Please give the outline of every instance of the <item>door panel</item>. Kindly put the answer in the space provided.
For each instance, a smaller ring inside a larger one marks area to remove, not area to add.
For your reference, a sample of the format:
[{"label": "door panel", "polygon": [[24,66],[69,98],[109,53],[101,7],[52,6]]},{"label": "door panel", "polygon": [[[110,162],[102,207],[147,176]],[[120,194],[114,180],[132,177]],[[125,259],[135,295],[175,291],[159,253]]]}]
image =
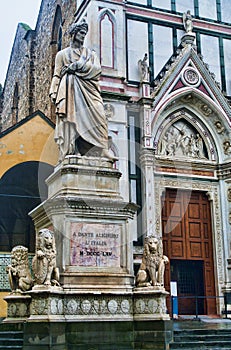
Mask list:
[{"label": "door panel", "polygon": [[[215,296],[214,270],[211,222],[210,207],[209,201],[205,193],[198,191],[188,191],[167,189],[164,198],[162,198],[162,225],[164,252],[170,259],[170,266],[166,265],[166,283],[170,284],[170,267],[177,270],[178,276],[183,276],[184,273],[193,275],[195,280],[196,272],[201,271],[198,278],[197,284],[204,286],[193,290],[201,293],[205,296]],[[216,314],[216,302],[214,298],[206,298],[204,304],[200,307],[205,313],[212,314]],[[195,261],[199,270],[192,269],[192,262],[187,265],[186,261]],[[177,268],[176,260],[185,261],[185,266],[182,262]],[[183,272],[182,265],[189,270]],[[187,309],[193,308],[192,304]],[[185,290],[181,287],[181,291]],[[192,298],[192,303],[194,298]]]},{"label": "door panel", "polygon": [[[199,260],[171,260],[171,280],[177,281],[178,285],[179,305],[179,314],[205,314],[205,302],[201,297],[196,300],[195,296],[199,296],[204,295],[203,274],[203,261]],[[182,298],[180,297],[185,296]]]}]

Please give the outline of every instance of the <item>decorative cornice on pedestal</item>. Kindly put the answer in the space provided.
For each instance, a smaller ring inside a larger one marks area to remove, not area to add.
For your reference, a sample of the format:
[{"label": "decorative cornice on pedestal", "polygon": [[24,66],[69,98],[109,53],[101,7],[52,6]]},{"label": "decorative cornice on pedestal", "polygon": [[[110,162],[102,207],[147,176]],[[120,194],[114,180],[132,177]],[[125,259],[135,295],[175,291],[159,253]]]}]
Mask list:
[{"label": "decorative cornice on pedestal", "polygon": [[162,294],[167,296],[168,294],[169,296],[169,292],[166,291],[164,287],[155,286],[157,287],[155,287],[151,286],[149,287],[135,287],[133,291],[134,295],[162,295]]},{"label": "decorative cornice on pedestal", "polygon": [[45,182],[49,183],[49,181],[55,177],[58,177],[63,174],[72,173],[90,174],[97,175],[102,175],[110,177],[112,176],[115,177],[120,178],[122,174],[121,174],[119,170],[113,168],[113,163],[105,158],[73,156],[66,156],[64,160],[59,164],[56,167],[54,171],[48,178]]},{"label": "decorative cornice on pedestal", "polygon": [[45,212],[44,204],[47,202],[45,201],[35,208],[28,213],[29,216],[33,219],[35,226],[36,227],[40,229],[40,228],[47,227],[51,225],[51,221],[46,211]]},{"label": "decorative cornice on pedestal", "polygon": [[[118,171],[103,170],[98,169],[90,168],[89,169],[72,166],[69,166],[65,167],[65,166],[61,169],[60,170],[60,175],[64,174],[75,173],[85,174],[94,175],[100,175],[108,177],[113,177],[120,178],[122,174]],[[57,177],[57,174],[56,175]]]},{"label": "decorative cornice on pedestal", "polygon": [[47,200],[44,204],[44,209],[49,217],[54,211],[56,212],[65,210],[66,211],[71,210],[71,212],[75,211],[75,214],[79,216],[84,212],[88,216],[92,216],[93,214],[99,216],[110,217],[117,214],[120,218],[125,217],[132,219],[134,218],[134,216],[138,209],[137,205],[131,202],[119,202],[116,200],[94,200],[90,197],[82,199],[76,196],[60,196]]},{"label": "decorative cornice on pedestal", "polygon": [[43,293],[61,293],[63,292],[63,288],[59,286],[49,286],[42,284],[40,285],[34,285],[32,288],[32,292]]},{"label": "decorative cornice on pedestal", "polygon": [[94,166],[106,168],[112,168],[112,164],[111,160],[108,159],[103,157],[84,156],[72,155],[67,155],[58,167],[60,168],[61,166],[70,165],[77,165],[90,166]]}]

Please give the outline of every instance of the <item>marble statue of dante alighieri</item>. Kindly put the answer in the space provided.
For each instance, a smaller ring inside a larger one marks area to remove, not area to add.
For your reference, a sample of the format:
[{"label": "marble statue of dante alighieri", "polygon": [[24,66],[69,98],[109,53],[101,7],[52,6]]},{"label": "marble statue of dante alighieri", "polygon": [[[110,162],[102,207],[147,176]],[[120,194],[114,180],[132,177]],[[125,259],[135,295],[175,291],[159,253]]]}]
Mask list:
[{"label": "marble statue of dante alighieri", "polygon": [[60,162],[66,155],[75,154],[85,155],[91,149],[98,150],[99,154],[106,157],[111,158],[108,151],[108,134],[107,121],[104,110],[103,101],[100,94],[99,79],[101,72],[101,66],[96,54],[93,50],[83,47],[85,37],[88,31],[88,25],[84,19],[78,23],[74,22],[70,27],[69,32],[71,40],[70,46],[58,52],[55,61],[55,67],[50,90],[50,97],[56,108],[56,119],[55,139],[59,147],[60,155]]}]

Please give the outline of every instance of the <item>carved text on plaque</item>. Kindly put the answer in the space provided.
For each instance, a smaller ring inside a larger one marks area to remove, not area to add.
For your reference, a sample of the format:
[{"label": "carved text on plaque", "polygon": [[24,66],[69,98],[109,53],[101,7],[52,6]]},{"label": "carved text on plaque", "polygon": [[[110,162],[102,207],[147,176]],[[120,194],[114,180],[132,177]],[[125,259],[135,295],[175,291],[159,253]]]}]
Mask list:
[{"label": "carved text on plaque", "polygon": [[76,266],[109,267],[120,267],[120,259],[121,233],[120,235],[121,229],[120,225],[112,224],[86,223],[71,222],[71,252],[70,261],[71,265]]}]

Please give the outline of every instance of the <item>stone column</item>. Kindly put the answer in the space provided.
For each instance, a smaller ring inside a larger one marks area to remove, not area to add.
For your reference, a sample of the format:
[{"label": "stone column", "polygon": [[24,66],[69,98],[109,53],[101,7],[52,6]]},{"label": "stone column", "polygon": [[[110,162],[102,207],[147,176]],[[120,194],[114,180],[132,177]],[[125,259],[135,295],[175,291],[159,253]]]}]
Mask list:
[{"label": "stone column", "polygon": [[152,150],[145,149],[143,148],[141,152],[140,158],[142,173],[142,180],[143,192],[142,190],[143,198],[143,209],[142,213],[143,217],[143,235],[145,236],[151,234],[155,229],[156,216],[155,213],[155,198],[154,193],[155,195],[154,186],[155,188],[154,179],[154,154]]}]

